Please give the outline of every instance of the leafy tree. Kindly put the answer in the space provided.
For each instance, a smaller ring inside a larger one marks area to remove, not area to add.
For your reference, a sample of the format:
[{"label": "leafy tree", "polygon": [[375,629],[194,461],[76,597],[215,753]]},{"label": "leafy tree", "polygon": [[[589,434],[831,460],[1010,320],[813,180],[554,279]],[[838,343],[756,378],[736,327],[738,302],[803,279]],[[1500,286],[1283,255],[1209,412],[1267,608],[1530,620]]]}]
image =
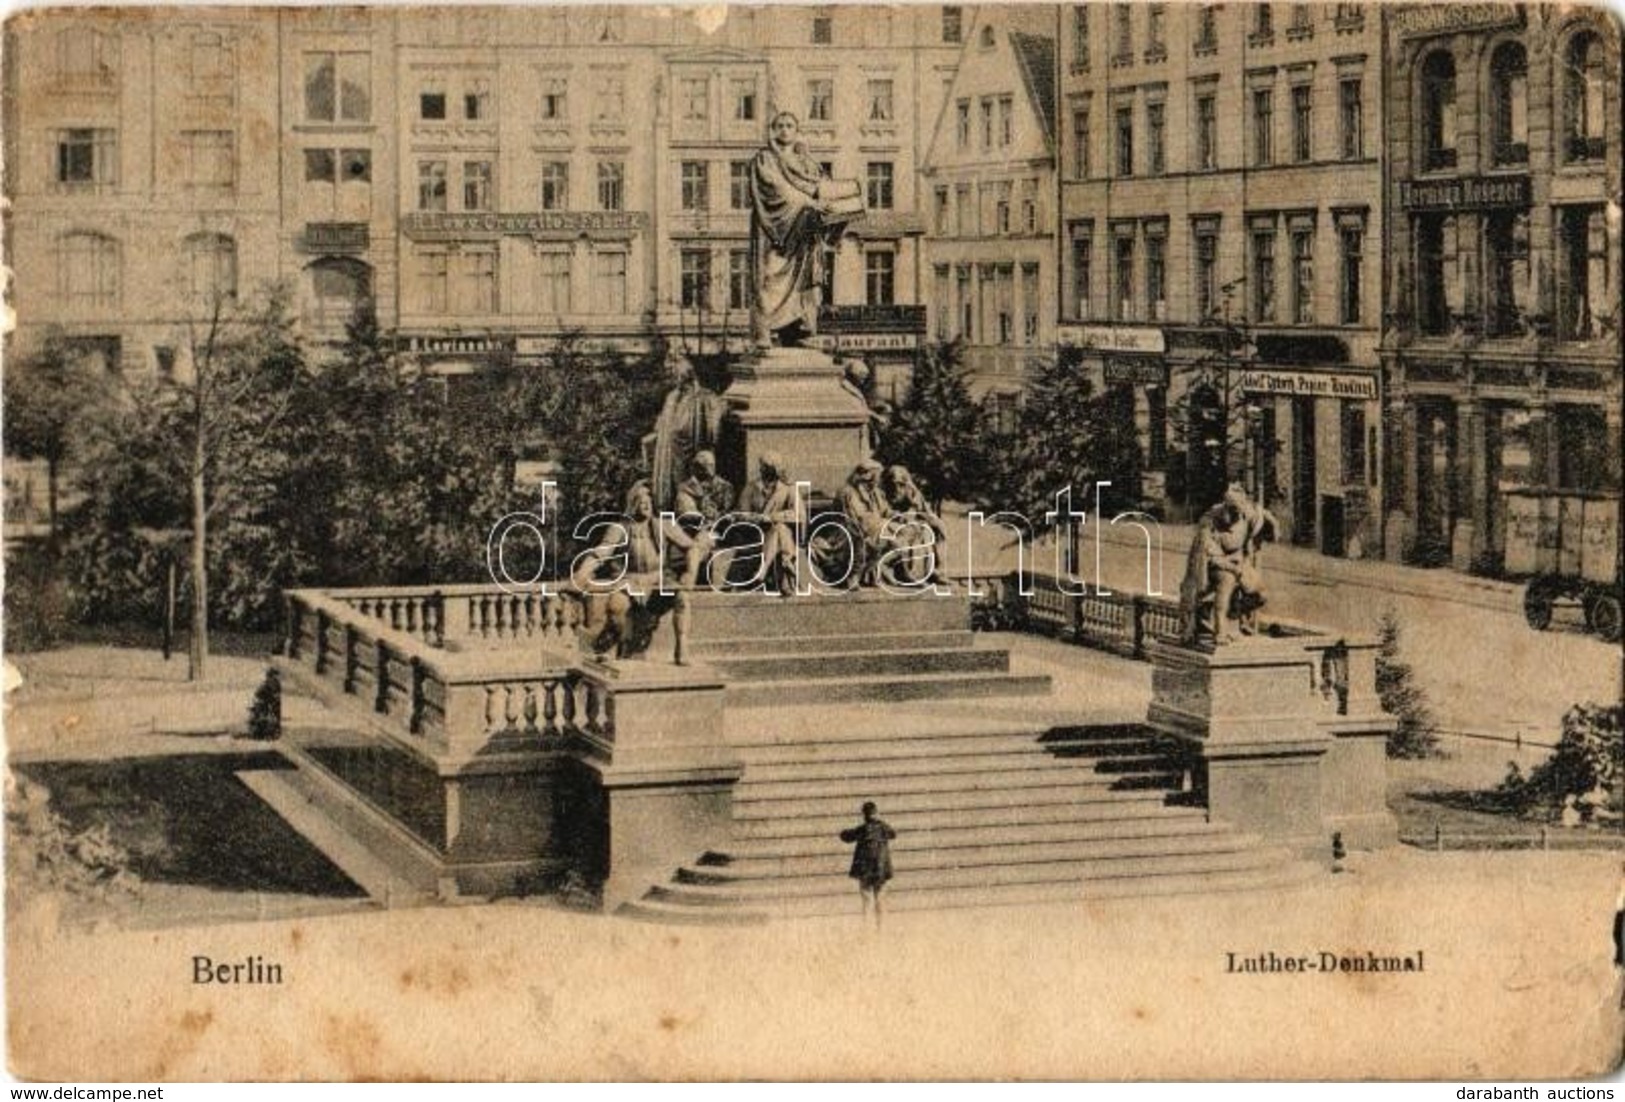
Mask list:
[{"label": "leafy tree", "polygon": [[[1511,776],[1501,789],[1519,810],[1545,817],[1554,817],[1570,796],[1582,800],[1599,789],[1606,794],[1605,804],[1617,814],[1621,805],[1621,781],[1625,774],[1625,705],[1576,704],[1563,718],[1561,739],[1549,758],[1533,769],[1527,777]],[[1589,805],[1586,810],[1594,813],[1596,808]]]},{"label": "leafy tree", "polygon": [[6,373],[3,404],[5,445],[8,453],[23,459],[40,459],[46,462],[49,532],[53,545],[58,535],[60,484],[63,467],[70,458],[78,427],[104,405],[111,392],[106,375],[87,366],[60,331],[49,332],[40,350]]},{"label": "leafy tree", "polygon": [[1415,758],[1433,756],[1438,753],[1436,725],[1424,691],[1416,682],[1412,666],[1401,659],[1401,630],[1398,618],[1391,609],[1384,612],[1379,624],[1379,648],[1376,666],[1377,690],[1383,709],[1398,719],[1398,724],[1387,740],[1388,757]]},{"label": "leafy tree", "polygon": [[898,405],[885,432],[881,436],[877,458],[886,464],[905,464],[939,509],[943,500],[971,500],[985,490],[988,476],[984,427],[986,418],[971,396],[962,362],[962,345],[957,342],[929,345],[917,361],[905,399]]}]

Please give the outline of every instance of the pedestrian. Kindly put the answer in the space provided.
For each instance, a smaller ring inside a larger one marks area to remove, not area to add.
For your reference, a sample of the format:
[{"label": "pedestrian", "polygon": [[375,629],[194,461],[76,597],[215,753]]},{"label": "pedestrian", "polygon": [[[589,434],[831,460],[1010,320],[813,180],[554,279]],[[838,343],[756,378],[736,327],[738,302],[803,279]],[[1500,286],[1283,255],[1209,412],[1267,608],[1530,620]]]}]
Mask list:
[{"label": "pedestrian", "polygon": [[875,924],[878,930],[881,922],[881,889],[894,876],[889,842],[896,838],[896,832],[886,823],[877,817],[877,805],[872,801],[862,804],[863,823],[841,832],[840,837],[843,842],[855,844],[849,876],[858,881],[865,919],[872,903]]}]

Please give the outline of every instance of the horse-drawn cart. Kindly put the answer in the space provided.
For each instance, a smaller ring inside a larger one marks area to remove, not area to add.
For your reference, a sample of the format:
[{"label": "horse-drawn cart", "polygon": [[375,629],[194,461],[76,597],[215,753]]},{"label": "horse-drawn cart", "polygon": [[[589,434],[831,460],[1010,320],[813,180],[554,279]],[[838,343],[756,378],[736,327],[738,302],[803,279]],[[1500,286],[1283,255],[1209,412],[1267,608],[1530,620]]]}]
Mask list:
[{"label": "horse-drawn cart", "polygon": [[1528,578],[1524,599],[1525,617],[1530,626],[1540,631],[1548,627],[1558,602],[1575,602],[1583,609],[1587,629],[1607,642],[1619,642],[1622,633],[1620,499],[1617,495],[1539,490],[1507,491],[1505,569],[1509,575]]}]

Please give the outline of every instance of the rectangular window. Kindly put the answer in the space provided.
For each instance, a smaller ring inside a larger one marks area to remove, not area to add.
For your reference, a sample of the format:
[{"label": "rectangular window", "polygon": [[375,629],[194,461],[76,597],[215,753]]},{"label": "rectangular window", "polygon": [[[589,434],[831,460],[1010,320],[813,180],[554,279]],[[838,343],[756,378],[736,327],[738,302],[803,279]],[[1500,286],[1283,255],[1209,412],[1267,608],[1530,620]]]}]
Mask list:
[{"label": "rectangular window", "polygon": [[1147,104],[1148,171],[1152,175],[1162,175],[1166,170],[1165,113],[1165,106],[1160,103]]},{"label": "rectangular window", "polygon": [[820,122],[831,122],[833,106],[833,80],[824,78],[807,81],[808,108],[807,112],[809,121]]},{"label": "rectangular window", "polygon": [[1253,40],[1260,42],[1266,42],[1273,38],[1273,14],[1271,5],[1267,3],[1256,4],[1254,11],[1254,19]]},{"label": "rectangular window", "polygon": [[304,154],[305,171],[304,176],[306,182],[319,182],[333,184],[337,184],[337,157],[334,150],[326,149],[305,149]]},{"label": "rectangular window", "polygon": [[542,210],[568,210],[570,205],[569,188],[569,166],[567,162],[546,162],[541,167],[539,204]]},{"label": "rectangular window", "polygon": [[1254,166],[1269,166],[1273,160],[1273,91],[1269,89],[1254,89],[1253,96]]},{"label": "rectangular window", "polygon": [[711,257],[708,249],[682,249],[680,255],[680,304],[683,308],[703,310],[710,308]]},{"label": "rectangular window", "polygon": [[1417,323],[1420,332],[1429,335],[1442,335],[1449,332],[1453,315],[1459,308],[1460,301],[1454,277],[1457,263],[1456,218],[1452,215],[1441,213],[1424,213],[1413,217],[1416,257],[1416,284],[1415,288]]},{"label": "rectangular window", "polygon": [[419,95],[419,119],[434,121],[446,119],[446,95],[442,92],[424,92]]},{"label": "rectangular window", "polygon": [[1167,300],[1166,232],[1160,229],[1156,232],[1147,231],[1145,241],[1146,305],[1149,320],[1159,322],[1166,320]]},{"label": "rectangular window", "polygon": [[1484,240],[1485,312],[1488,332],[1494,336],[1511,336],[1521,334],[1532,308],[1530,297],[1529,217],[1525,211],[1492,211],[1482,215]]},{"label": "rectangular window", "polygon": [[945,186],[937,186],[933,193],[933,224],[935,234],[941,238],[949,235],[949,189]]},{"label": "rectangular window", "polygon": [[873,210],[888,210],[894,207],[894,172],[893,163],[888,161],[877,161],[867,163],[867,207]]},{"label": "rectangular window", "polygon": [[625,83],[622,77],[614,75],[607,75],[600,78],[596,90],[594,114],[596,120],[605,123],[618,123],[624,119],[625,103]]},{"label": "rectangular window", "polygon": [[972,199],[972,191],[969,184],[958,184],[955,189],[955,211],[957,236],[962,237],[971,236],[977,229],[976,211]]},{"label": "rectangular window", "polygon": [[446,161],[419,161],[418,172],[418,209],[424,211],[445,211],[447,207],[447,166]]},{"label": "rectangular window", "polygon": [[749,80],[735,80],[730,83],[730,96],[733,107],[733,120],[737,122],[755,121],[757,117],[757,85],[755,79]]},{"label": "rectangular window", "polygon": [[952,313],[949,297],[950,293],[949,270],[948,265],[935,265],[933,273],[933,307],[934,327],[933,334],[936,340],[945,342],[950,339],[950,328]]},{"label": "rectangular window", "polygon": [[1313,130],[1312,107],[1312,88],[1305,84],[1292,87],[1293,123],[1293,150],[1294,160],[1298,162],[1309,162],[1312,158],[1312,136]]},{"label": "rectangular window", "polygon": [[867,82],[868,121],[874,123],[889,123],[894,121],[894,82],[889,79],[874,79]]},{"label": "rectangular window", "polygon": [[1299,229],[1291,233],[1291,242],[1293,266],[1293,320],[1295,324],[1311,324],[1315,321],[1314,300],[1314,275],[1313,258],[1314,236],[1311,231]]},{"label": "rectangular window", "polygon": [[1029,346],[1038,343],[1041,310],[1040,281],[1040,270],[1038,264],[1022,264],[1021,269],[1022,320],[1022,343]]},{"label": "rectangular window", "polygon": [[1216,51],[1218,46],[1217,19],[1217,5],[1203,4],[1197,9],[1197,29],[1193,44],[1194,51],[1201,53]]},{"label": "rectangular window", "polygon": [[967,265],[959,265],[956,269],[956,301],[958,305],[959,322],[960,326],[958,336],[968,343],[974,343],[976,330],[974,325],[976,313],[972,289],[971,268]]},{"label": "rectangular window", "polygon": [[750,266],[750,255],[748,249],[730,249],[728,256],[728,309],[733,310],[744,310],[749,308],[751,295]]},{"label": "rectangular window", "polygon": [[609,211],[619,211],[624,209],[624,185],[625,173],[623,161],[600,161],[597,168],[598,178],[598,202],[600,210]]},{"label": "rectangular window", "polygon": [[812,19],[811,34],[811,40],[813,45],[830,45],[833,41],[833,10],[827,7],[815,9]]},{"label": "rectangular window", "polygon": [[896,253],[888,249],[876,249],[865,252],[865,270],[866,304],[874,306],[893,305],[895,298],[895,275]]},{"label": "rectangular window", "polygon": [[956,144],[959,149],[969,148],[971,137],[971,117],[970,100],[962,99],[956,102]]},{"label": "rectangular window", "polygon": [[994,101],[990,96],[981,100],[980,105],[981,127],[981,145],[984,150],[989,150],[993,148],[995,131],[994,124]]},{"label": "rectangular window", "polygon": [[1090,5],[1079,3],[1072,7],[1072,26],[1073,68],[1079,70],[1087,70],[1090,63]]},{"label": "rectangular window", "polygon": [[487,211],[492,209],[492,161],[464,161],[463,166],[463,210],[468,211]]},{"label": "rectangular window", "polygon": [[462,314],[494,314],[497,310],[497,258],[494,248],[465,249],[458,254],[459,280]]},{"label": "rectangular window", "polygon": [[1090,108],[1085,107],[1075,109],[1073,113],[1073,166],[1075,178],[1087,179],[1090,172]]},{"label": "rectangular window", "polygon": [[1274,322],[1276,314],[1275,230],[1271,228],[1255,228],[1252,234],[1252,265],[1251,280],[1253,320],[1257,322]]},{"label": "rectangular window", "polygon": [[1216,94],[1199,95],[1196,100],[1196,168],[1202,171],[1210,171],[1216,169],[1217,149],[1217,125]]},{"label": "rectangular window", "polygon": [[1559,244],[1559,337],[1578,340],[1598,339],[1604,335],[1606,318],[1618,303],[1611,300],[1608,255],[1608,236],[1603,207],[1596,206],[1557,207]]},{"label": "rectangular window", "polygon": [[995,208],[995,220],[996,232],[1001,235],[1008,235],[1011,230],[1011,201],[1013,190],[1012,186],[1008,181],[997,184]]},{"label": "rectangular window", "polygon": [[620,249],[596,250],[593,255],[593,297],[592,306],[595,312],[603,314],[625,314],[627,309],[627,273],[628,253]]},{"label": "rectangular window", "polygon": [[1133,106],[1121,106],[1116,111],[1116,146],[1117,172],[1119,176],[1132,176],[1134,172],[1133,127]]},{"label": "rectangular window", "polygon": [[448,305],[448,253],[444,248],[419,250],[418,255],[418,301],[423,312],[434,314],[446,314]]},{"label": "rectangular window", "polygon": [[[538,252],[537,257],[538,282],[537,289],[537,302],[538,312],[544,315],[561,316],[571,313],[571,251],[567,248],[549,248]],[[599,254],[605,256],[614,254]]]},{"label": "rectangular window", "polygon": [[344,123],[370,121],[370,55],[363,52],[338,53],[322,52],[305,54],[305,120],[311,122]]},{"label": "rectangular window", "polygon": [[1209,224],[1199,224],[1194,231],[1195,255],[1194,278],[1195,320],[1202,322],[1218,315],[1218,235],[1216,226]]},{"label": "rectangular window", "polygon": [[962,42],[963,17],[963,8],[959,6],[944,6],[941,15],[941,41],[945,44],[958,44]]},{"label": "rectangular window", "polygon": [[1135,243],[1132,233],[1117,233],[1113,238],[1114,256],[1113,316],[1115,320],[1127,321],[1134,319]]},{"label": "rectangular window", "polygon": [[1072,244],[1073,299],[1076,304],[1076,317],[1082,321],[1092,317],[1092,241],[1091,230],[1087,227],[1080,227],[1073,232]]},{"label": "rectangular window", "polygon": [[56,181],[61,184],[78,185],[112,184],[116,182],[116,131],[109,129],[73,129],[59,132],[57,142]]},{"label": "rectangular window", "polygon": [[1113,60],[1114,64],[1127,64],[1132,62],[1133,48],[1133,39],[1132,18],[1133,6],[1126,3],[1112,5],[1114,24],[1114,43]]},{"label": "rectangular window", "polygon": [[1146,4],[1147,18],[1147,40],[1146,57],[1149,62],[1166,56],[1166,4],[1158,2]]},{"label": "rectangular window", "polygon": [[702,123],[709,119],[709,79],[702,78],[684,78],[679,81],[679,100],[682,120],[689,123]]},{"label": "rectangular window", "polygon": [[188,131],[183,136],[188,158],[187,185],[194,188],[228,190],[233,186],[235,173],[234,136],[231,131]]},{"label": "rectangular window", "polygon": [[1355,226],[1346,226],[1339,230],[1340,264],[1340,280],[1339,295],[1340,299],[1339,320],[1344,325],[1357,324],[1362,320],[1363,229]]},{"label": "rectangular window", "polygon": [[1022,231],[1030,235],[1037,233],[1039,228],[1038,207],[1038,180],[1030,179],[1024,183],[1023,188],[1021,223]]},{"label": "rectangular window", "polygon": [[704,211],[709,209],[709,180],[708,163],[701,161],[684,161],[681,165],[680,192],[681,209],[691,211]]},{"label": "rectangular window", "polygon": [[549,78],[544,81],[541,100],[540,118],[544,121],[562,121],[568,119],[567,102],[567,80],[560,78]]},{"label": "rectangular window", "polygon": [[1013,143],[1013,96],[1000,96],[997,103],[998,111],[998,143],[1000,148],[1009,148]]},{"label": "rectangular window", "polygon": [[752,174],[752,161],[732,161],[730,165],[729,190],[731,210],[750,210],[752,206],[751,178]]},{"label": "rectangular window", "polygon": [[1363,154],[1363,117],[1362,82],[1359,77],[1341,79],[1339,83],[1340,109],[1340,148],[1343,159],[1349,160],[1361,158]]},{"label": "rectangular window", "polygon": [[480,121],[491,118],[491,98],[488,86],[482,81],[477,81],[464,95],[464,118],[469,121]]},{"label": "rectangular window", "polygon": [[63,304],[71,309],[98,310],[116,308],[119,300],[120,253],[118,243],[110,238],[94,233],[73,232],[60,239],[58,277],[58,289]]}]

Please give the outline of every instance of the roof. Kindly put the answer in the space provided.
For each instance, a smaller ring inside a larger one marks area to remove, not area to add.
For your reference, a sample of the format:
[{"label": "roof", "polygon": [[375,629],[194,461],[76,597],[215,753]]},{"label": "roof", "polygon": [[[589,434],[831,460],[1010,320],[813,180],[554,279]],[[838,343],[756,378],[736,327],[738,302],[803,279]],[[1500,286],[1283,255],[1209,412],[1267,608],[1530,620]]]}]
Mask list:
[{"label": "roof", "polygon": [[1053,148],[1055,140],[1056,92],[1055,84],[1056,48],[1055,40],[1049,37],[1012,30],[1008,33],[1021,71],[1024,84],[1042,124],[1046,141]]}]

